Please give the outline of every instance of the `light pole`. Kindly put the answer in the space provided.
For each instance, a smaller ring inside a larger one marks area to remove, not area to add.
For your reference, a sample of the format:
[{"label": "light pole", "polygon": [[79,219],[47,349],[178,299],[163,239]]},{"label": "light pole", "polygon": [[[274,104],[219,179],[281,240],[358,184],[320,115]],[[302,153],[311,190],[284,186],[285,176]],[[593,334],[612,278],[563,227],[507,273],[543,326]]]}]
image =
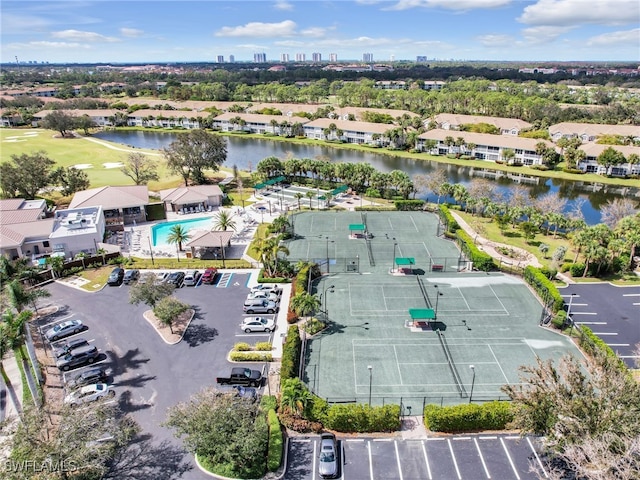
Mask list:
[{"label": "light pole", "polygon": [[471,390],[469,399],[469,403],[471,403],[472,399],[475,381],[475,376],[476,374],[474,365],[471,365],[469,366],[473,373],[472,380]]},{"label": "light pole", "polygon": [[[397,242],[394,242],[392,265],[391,271],[392,275],[394,273],[396,260],[395,259],[397,244],[398,246]],[[392,239],[395,240],[395,239],[396,238]]]},{"label": "light pole", "polygon": [[152,265],[155,265],[153,253],[153,250],[151,242],[151,238],[147,236],[150,249],[150,253],[151,257]]},{"label": "light pole", "polygon": [[[326,257],[327,269],[327,273],[330,273],[329,253],[329,245],[330,241],[328,235],[326,238]],[[330,242],[333,243],[333,241]]]},{"label": "light pole", "polygon": [[435,288],[437,292],[436,295],[436,299],[434,315],[434,320],[438,319],[437,318],[438,306],[439,297],[443,295],[439,290],[439,289],[438,285],[434,285]]},{"label": "light pole", "polygon": [[573,298],[577,295],[576,293],[572,293],[570,297],[569,303],[567,311],[567,316],[571,322],[570,337],[572,336],[573,326],[574,328],[574,322],[571,315],[571,310]]},{"label": "light pole", "polygon": [[368,405],[371,406],[372,388],[372,368],[374,368],[370,365],[368,365],[369,375],[369,400]]},{"label": "light pole", "polygon": [[223,268],[226,268],[225,259],[225,253],[223,244],[222,240],[222,236],[220,236],[220,242],[222,258]]},{"label": "light pole", "polygon": [[329,317],[326,305],[327,301],[326,299],[327,295],[327,291],[331,292],[332,294],[334,291],[335,285],[330,285],[324,289],[322,300],[323,300],[323,310],[325,314],[327,319]]}]

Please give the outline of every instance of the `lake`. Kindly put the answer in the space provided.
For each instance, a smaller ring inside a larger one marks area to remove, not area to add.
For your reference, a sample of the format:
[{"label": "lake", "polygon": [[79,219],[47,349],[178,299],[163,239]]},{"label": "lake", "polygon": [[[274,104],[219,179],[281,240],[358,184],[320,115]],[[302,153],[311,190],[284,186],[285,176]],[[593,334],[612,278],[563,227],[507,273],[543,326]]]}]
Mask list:
[{"label": "lake", "polygon": [[[626,188],[568,180],[550,179],[523,175],[515,179],[509,178],[503,173],[475,167],[464,167],[425,160],[417,160],[378,153],[309,145],[303,145],[285,142],[231,136],[227,138],[227,159],[224,166],[254,171],[259,161],[270,156],[281,158],[326,158],[333,162],[368,163],[380,171],[385,172],[400,170],[411,176],[415,174],[426,174],[438,169],[445,170],[448,183],[458,183],[468,186],[472,178],[483,177],[495,181],[497,190],[506,195],[515,185],[522,184],[527,188],[531,197],[536,198],[550,192],[557,192],[560,197],[567,199],[566,213],[574,209],[576,202],[583,202],[582,211],[587,223],[591,225],[599,223],[601,219],[600,207],[607,202],[621,196],[623,192],[638,197],[640,193],[638,189]],[[177,137],[175,133],[147,131],[107,131],[97,133],[93,137],[133,147],[158,150],[170,144]],[[434,195],[424,195],[420,198],[435,201]]]}]

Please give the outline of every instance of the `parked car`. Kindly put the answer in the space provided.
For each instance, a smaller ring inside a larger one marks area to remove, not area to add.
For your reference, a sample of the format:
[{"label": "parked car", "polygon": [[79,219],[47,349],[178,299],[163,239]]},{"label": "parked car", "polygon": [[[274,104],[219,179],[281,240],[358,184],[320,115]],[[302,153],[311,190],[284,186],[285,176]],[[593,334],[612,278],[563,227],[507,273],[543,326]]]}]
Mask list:
[{"label": "parked car", "polygon": [[105,367],[92,367],[84,370],[77,375],[71,378],[66,382],[67,386],[70,390],[85,385],[100,383],[104,383],[107,379],[107,375]]},{"label": "parked car", "polygon": [[253,403],[257,398],[257,392],[256,388],[242,386],[240,385],[236,385],[232,387],[235,391],[237,396],[243,398],[250,399]]},{"label": "parked car", "polygon": [[83,328],[83,324],[80,320],[74,319],[72,320],[68,320],[60,323],[47,330],[44,334],[44,336],[48,341],[53,342],[70,335],[79,333]]},{"label": "parked car", "polygon": [[277,304],[280,302],[280,296],[273,292],[261,291],[253,291],[248,294],[247,299],[262,299],[271,301]]},{"label": "parked car", "polygon": [[241,322],[240,327],[245,333],[256,332],[266,332],[268,333],[275,330],[275,323],[274,319],[263,317],[248,317],[243,319],[242,324]]},{"label": "parked car", "polygon": [[78,366],[88,363],[94,363],[99,355],[98,349],[94,346],[89,345],[75,349],[61,357],[56,362],[56,366],[61,370],[66,371]]},{"label": "parked car", "polygon": [[89,402],[96,401],[102,398],[108,397],[112,397],[115,395],[115,391],[108,385],[104,383],[99,383],[95,384],[87,385],[70,393],[65,397],[64,402],[71,405],[78,405]]},{"label": "parked car", "polygon": [[259,313],[265,313],[272,314],[278,311],[278,306],[274,302],[263,299],[246,299],[243,306],[243,311],[248,314]]},{"label": "parked car", "polygon": [[331,433],[322,433],[321,437],[319,459],[318,468],[318,472],[321,478],[335,478],[338,473],[337,444],[335,435]]},{"label": "parked car", "polygon": [[185,286],[196,286],[201,276],[201,274],[196,270],[191,270],[186,272],[183,282]]},{"label": "parked car", "polygon": [[53,354],[54,358],[58,358],[64,355],[77,348],[88,345],[89,343],[87,339],[81,337],[79,338],[74,338],[65,342],[61,342],[58,344],[52,346]]},{"label": "parked car", "polygon": [[112,270],[112,271],[109,276],[107,282],[108,285],[112,286],[117,285],[115,286],[120,285],[123,281],[125,273],[124,269],[120,268],[121,267],[117,267]]},{"label": "parked car", "polygon": [[235,385],[256,387],[260,386],[263,380],[261,372],[258,370],[253,370],[248,368],[238,367],[232,368],[230,377],[217,377],[216,382],[221,385]]},{"label": "parked car", "polygon": [[205,284],[213,284],[217,273],[217,269],[215,268],[207,268],[202,276],[202,283]]},{"label": "parked car", "polygon": [[185,276],[185,272],[179,271],[177,272],[172,272],[167,276],[166,281],[167,283],[171,283],[172,284],[177,288],[179,288],[183,286],[183,284]]},{"label": "parked car", "polygon": [[165,282],[168,276],[169,276],[169,272],[160,272],[156,273],[156,278],[158,282]]},{"label": "parked car", "polygon": [[140,271],[137,269],[132,269],[126,271],[123,278],[123,283],[125,284],[129,284],[134,282],[138,280],[140,276]]},{"label": "parked car", "polygon": [[263,291],[277,293],[275,294],[279,295],[282,293],[282,287],[277,284],[268,284],[264,283],[264,284],[261,283],[251,288],[252,293],[253,292],[258,291]]}]

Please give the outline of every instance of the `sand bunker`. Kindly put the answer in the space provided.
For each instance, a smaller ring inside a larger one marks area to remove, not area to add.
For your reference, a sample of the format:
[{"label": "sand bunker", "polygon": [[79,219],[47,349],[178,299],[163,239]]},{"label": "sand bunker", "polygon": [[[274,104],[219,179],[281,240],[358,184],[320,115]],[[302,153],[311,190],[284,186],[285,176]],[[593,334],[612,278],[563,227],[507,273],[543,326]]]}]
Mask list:
[{"label": "sand bunker", "polygon": [[115,162],[111,163],[103,163],[103,167],[107,169],[120,168],[124,166],[124,164],[120,162]]},{"label": "sand bunker", "polygon": [[75,164],[77,165],[73,165],[72,168],[83,170],[84,169],[88,169],[93,168],[93,165],[91,164]]}]

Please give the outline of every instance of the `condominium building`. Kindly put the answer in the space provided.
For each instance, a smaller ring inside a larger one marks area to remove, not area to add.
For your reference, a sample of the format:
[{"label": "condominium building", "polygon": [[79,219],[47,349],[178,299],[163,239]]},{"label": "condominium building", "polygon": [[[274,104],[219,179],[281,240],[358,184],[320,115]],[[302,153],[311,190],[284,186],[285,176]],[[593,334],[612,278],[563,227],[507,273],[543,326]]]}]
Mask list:
[{"label": "condominium building", "polygon": [[304,62],[306,59],[306,54],[304,53],[297,53],[295,57],[297,62]]},{"label": "condominium building", "polygon": [[314,52],[313,54],[312,52],[312,58],[313,62],[320,62],[322,61],[322,57],[321,53]]},{"label": "condominium building", "polygon": [[229,55],[229,63],[234,63],[235,61],[235,56],[233,55]]},{"label": "condominium building", "polygon": [[363,62],[369,63],[374,61],[372,53],[364,53],[362,59],[363,57]]},{"label": "condominium building", "polygon": [[280,61],[284,63],[290,61],[290,57],[289,54],[283,53],[280,56]]},{"label": "condominium building", "polygon": [[224,56],[222,55],[218,55],[217,58],[217,63],[224,63]]},{"label": "condominium building", "polygon": [[266,53],[254,53],[254,62],[257,63],[266,63]]},{"label": "condominium building", "polygon": [[338,61],[338,57],[336,53],[330,53],[329,57],[329,61],[332,62],[336,62]]}]

